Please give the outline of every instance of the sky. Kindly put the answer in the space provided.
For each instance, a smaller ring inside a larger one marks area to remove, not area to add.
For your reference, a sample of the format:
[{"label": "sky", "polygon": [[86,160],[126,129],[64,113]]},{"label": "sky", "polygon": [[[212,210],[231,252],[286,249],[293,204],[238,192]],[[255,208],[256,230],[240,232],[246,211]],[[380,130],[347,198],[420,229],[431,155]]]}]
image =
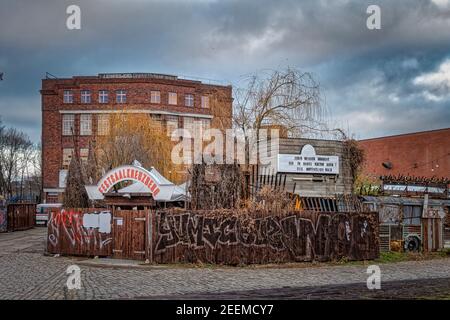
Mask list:
[{"label": "sky", "polygon": [[[0,115],[4,124],[23,130],[36,142],[40,140],[41,122],[40,85],[47,72],[59,77],[115,72],[153,72],[215,80],[238,87],[244,77],[258,72],[289,67],[313,73],[320,86],[330,128],[342,128],[355,138],[360,139],[450,127],[450,0],[372,0],[368,1],[332,0],[222,0],[164,0],[156,1],[134,0],[52,0],[0,0],[0,72],[5,73],[0,84]],[[67,7],[74,4],[81,8],[81,30],[70,30],[66,27]],[[378,5],[381,10],[381,30],[369,30],[365,24],[369,15],[366,11],[369,5]]]}]

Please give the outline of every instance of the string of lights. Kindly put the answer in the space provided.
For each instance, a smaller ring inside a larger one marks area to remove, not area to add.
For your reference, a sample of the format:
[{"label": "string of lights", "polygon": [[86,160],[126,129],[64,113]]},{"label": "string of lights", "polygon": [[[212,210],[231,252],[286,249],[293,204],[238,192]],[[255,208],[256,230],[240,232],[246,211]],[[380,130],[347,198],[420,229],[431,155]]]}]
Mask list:
[{"label": "string of lights", "polygon": [[450,152],[442,156],[438,157],[426,162],[418,163],[413,164],[409,169],[413,169],[425,166],[431,163],[433,163],[450,156]]}]

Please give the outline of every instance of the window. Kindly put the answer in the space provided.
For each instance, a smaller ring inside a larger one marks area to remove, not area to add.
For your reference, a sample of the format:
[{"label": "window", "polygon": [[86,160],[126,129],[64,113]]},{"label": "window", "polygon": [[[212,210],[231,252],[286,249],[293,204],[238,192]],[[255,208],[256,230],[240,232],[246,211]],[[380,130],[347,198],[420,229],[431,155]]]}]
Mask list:
[{"label": "window", "polygon": [[207,96],[202,96],[201,99],[201,107],[204,108],[210,108],[209,101],[209,97]]},{"label": "window", "polygon": [[99,103],[108,103],[108,91],[106,90],[100,90],[99,93]]},{"label": "window", "polygon": [[80,148],[80,159],[82,163],[87,163],[88,160],[89,150],[88,148]]},{"label": "window", "polygon": [[64,90],[63,97],[64,104],[65,103],[73,103],[73,94],[72,90]]},{"label": "window", "polygon": [[210,125],[211,121],[210,119],[201,119],[201,124],[202,130],[203,132],[209,129],[210,129]]},{"label": "window", "polygon": [[156,130],[157,131],[161,131],[163,128],[163,119],[161,114],[151,114],[151,121],[152,129]]},{"label": "window", "polygon": [[177,104],[177,93],[171,92],[169,92],[168,97],[168,104],[175,105]]},{"label": "window", "polygon": [[62,118],[62,134],[65,135],[73,135],[74,133],[74,125],[75,115],[73,114],[64,114]]},{"label": "window", "polygon": [[67,169],[69,166],[73,155],[74,149],[72,148],[64,148],[63,151],[63,159],[62,166]]},{"label": "window", "polygon": [[194,118],[190,117],[184,117],[183,120],[183,128],[189,131],[189,135],[190,134],[192,138],[194,134]]},{"label": "window", "polygon": [[151,91],[151,103],[160,103],[160,91]]},{"label": "window", "polygon": [[125,103],[126,101],[126,91],[124,90],[117,90],[116,93],[116,102],[119,103]]},{"label": "window", "polygon": [[174,130],[178,129],[178,116],[171,115],[167,115],[166,118],[166,124],[168,133],[171,134]]},{"label": "window", "polygon": [[82,90],[81,93],[81,103],[91,103],[91,94],[90,90]]},{"label": "window", "polygon": [[403,223],[406,225],[420,225],[421,223],[422,212],[423,210],[421,206],[414,206],[407,205],[403,206]]},{"label": "window", "polygon": [[194,96],[191,94],[186,94],[185,97],[185,106],[192,107],[194,106]]},{"label": "window", "polygon": [[109,131],[109,115],[105,114],[99,114],[97,117],[97,134],[100,135],[107,135]]},{"label": "window", "polygon": [[92,133],[92,116],[89,114],[82,114],[80,117],[80,135],[91,135]]}]

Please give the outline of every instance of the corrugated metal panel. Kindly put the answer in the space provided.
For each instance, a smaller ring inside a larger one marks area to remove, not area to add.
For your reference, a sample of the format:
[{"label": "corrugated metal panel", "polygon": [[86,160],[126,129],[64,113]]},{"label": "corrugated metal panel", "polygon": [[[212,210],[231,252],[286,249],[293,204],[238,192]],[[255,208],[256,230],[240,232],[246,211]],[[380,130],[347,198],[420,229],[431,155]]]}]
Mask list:
[{"label": "corrugated metal panel", "polygon": [[450,248],[450,227],[446,227],[445,229],[444,227],[444,248]]},{"label": "corrugated metal panel", "polygon": [[[422,198],[400,197],[394,197],[382,196],[378,197],[372,196],[362,196],[364,202],[383,203],[387,204],[410,205],[423,205],[424,199]],[[439,206],[442,205],[446,206],[450,206],[450,199],[429,199],[429,205]]]},{"label": "corrugated metal panel", "polygon": [[390,237],[391,239],[390,232],[390,225],[382,224],[381,224],[379,229],[380,247],[380,252],[386,252],[390,251]]}]

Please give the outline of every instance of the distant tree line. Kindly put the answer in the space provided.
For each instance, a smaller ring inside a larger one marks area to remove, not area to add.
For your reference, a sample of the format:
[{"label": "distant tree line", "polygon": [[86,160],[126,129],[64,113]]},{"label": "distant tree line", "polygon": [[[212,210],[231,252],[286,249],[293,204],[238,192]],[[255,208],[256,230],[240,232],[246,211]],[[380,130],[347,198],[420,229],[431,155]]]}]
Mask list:
[{"label": "distant tree line", "polygon": [[41,151],[40,144],[34,144],[25,133],[15,128],[5,126],[0,119],[0,196],[7,200],[14,201],[26,200],[39,201],[41,187]]}]

